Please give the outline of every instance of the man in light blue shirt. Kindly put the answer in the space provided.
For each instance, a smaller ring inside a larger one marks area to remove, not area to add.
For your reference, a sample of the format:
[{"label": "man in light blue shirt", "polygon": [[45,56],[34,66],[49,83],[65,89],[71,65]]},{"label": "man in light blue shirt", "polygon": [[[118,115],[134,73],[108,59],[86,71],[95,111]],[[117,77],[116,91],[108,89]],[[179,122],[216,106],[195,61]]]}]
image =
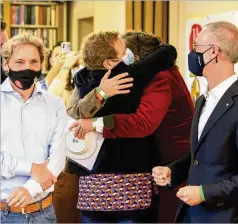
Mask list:
[{"label": "man in light blue shirt", "polygon": [[39,83],[37,82],[41,75],[41,66],[43,59],[44,46],[42,40],[30,34],[19,34],[6,42],[2,48],[3,66],[4,70],[8,73],[8,77],[1,86],[1,223],[48,223],[57,222],[52,204],[52,198],[51,193],[54,189],[57,178],[65,166],[65,137],[67,121],[66,109],[64,103],[61,99],[42,90]]}]

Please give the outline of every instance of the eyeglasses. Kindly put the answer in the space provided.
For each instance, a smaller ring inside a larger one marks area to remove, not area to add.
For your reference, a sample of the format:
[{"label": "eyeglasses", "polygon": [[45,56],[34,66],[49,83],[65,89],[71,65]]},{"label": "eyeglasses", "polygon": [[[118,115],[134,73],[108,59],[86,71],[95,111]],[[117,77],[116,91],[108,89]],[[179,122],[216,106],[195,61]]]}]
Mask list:
[{"label": "eyeglasses", "polygon": [[201,46],[211,46],[209,47],[217,46],[214,44],[203,44],[205,45],[201,44],[193,43],[193,48],[195,51],[196,47]]},{"label": "eyeglasses", "polygon": [[201,46],[210,46],[210,48],[213,47],[218,47],[219,52],[221,52],[221,49],[218,45],[214,44],[206,44],[202,45],[202,44],[193,43],[193,50],[196,51],[196,47]]}]

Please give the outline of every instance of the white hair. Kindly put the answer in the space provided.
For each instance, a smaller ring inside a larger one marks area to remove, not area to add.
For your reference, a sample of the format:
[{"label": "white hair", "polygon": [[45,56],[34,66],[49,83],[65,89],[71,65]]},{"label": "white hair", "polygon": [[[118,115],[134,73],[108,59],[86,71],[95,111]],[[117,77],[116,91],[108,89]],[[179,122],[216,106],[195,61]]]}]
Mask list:
[{"label": "white hair", "polygon": [[234,64],[238,62],[238,29],[234,24],[227,22],[223,21],[219,21],[217,22],[213,22],[206,25],[207,31],[215,37],[218,45],[220,48],[221,52],[223,52],[231,63],[235,63]]}]

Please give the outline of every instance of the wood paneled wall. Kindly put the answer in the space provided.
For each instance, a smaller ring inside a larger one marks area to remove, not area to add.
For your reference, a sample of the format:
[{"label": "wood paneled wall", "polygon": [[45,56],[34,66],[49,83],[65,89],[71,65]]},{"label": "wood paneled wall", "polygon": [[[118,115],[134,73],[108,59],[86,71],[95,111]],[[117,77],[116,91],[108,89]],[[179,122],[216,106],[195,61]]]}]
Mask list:
[{"label": "wood paneled wall", "polygon": [[169,11],[169,2],[165,1],[152,1],[148,0],[144,1],[135,1],[127,0],[126,3],[126,29],[129,30],[143,31],[147,32],[152,33],[162,38],[163,42],[168,42],[168,37],[169,23],[168,19]]}]

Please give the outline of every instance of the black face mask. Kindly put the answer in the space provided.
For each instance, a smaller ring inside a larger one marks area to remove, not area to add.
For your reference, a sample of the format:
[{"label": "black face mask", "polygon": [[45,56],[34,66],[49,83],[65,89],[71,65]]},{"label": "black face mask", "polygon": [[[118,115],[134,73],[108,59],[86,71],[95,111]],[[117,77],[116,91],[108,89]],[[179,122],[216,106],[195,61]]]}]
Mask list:
[{"label": "black face mask", "polygon": [[189,71],[195,75],[198,76],[203,76],[203,70],[206,65],[210,63],[210,62],[215,59],[212,59],[207,63],[205,65],[203,56],[208,50],[212,49],[210,48],[205,51],[206,52],[200,53],[193,50],[189,53],[188,58]]},{"label": "black face mask", "polygon": [[41,75],[41,70],[37,71],[34,71],[29,69],[18,71],[14,71],[9,68],[9,72],[8,74],[10,79],[16,87],[20,89],[25,90],[29,89],[32,85],[38,81]]}]

